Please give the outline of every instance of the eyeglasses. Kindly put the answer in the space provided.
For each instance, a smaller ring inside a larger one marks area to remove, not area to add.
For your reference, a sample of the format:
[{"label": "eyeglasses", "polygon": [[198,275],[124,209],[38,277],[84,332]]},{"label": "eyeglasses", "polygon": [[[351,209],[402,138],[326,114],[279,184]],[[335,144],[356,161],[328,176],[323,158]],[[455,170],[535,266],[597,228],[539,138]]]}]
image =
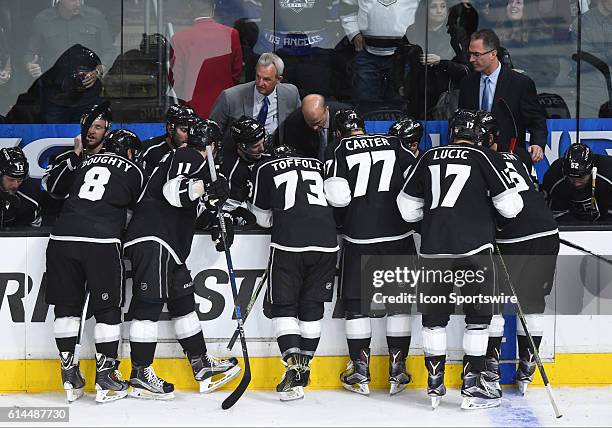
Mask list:
[{"label": "eyeglasses", "polygon": [[484,55],[485,55],[494,51],[496,49],[492,49],[485,52],[468,52],[469,56],[470,57],[475,56],[473,57],[479,58]]}]

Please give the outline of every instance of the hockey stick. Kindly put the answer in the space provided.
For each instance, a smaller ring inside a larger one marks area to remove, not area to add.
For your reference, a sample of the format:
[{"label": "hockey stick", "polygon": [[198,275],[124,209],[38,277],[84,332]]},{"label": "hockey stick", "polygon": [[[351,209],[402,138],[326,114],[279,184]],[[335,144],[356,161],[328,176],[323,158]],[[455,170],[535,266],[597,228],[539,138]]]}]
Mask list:
[{"label": "hockey stick", "polygon": [[[227,245],[227,237],[225,221],[221,208],[219,208],[217,213],[219,222],[220,234],[224,244],[224,250],[235,308],[234,310],[236,316],[244,361],[244,374],[238,386],[222,403],[222,409],[228,409],[232,407],[244,393],[250,383],[251,377],[251,372],[249,359],[244,331],[244,325],[238,295],[238,293],[230,251]],[[210,174],[213,182],[217,180],[217,178],[211,146],[209,144],[206,149]]]},{"label": "hockey stick", "polygon": [[600,255],[594,253],[578,245],[564,239],[560,238],[560,243],[561,243],[569,247],[585,253],[590,255],[598,259],[611,265],[612,265],[612,260],[607,259]]},{"label": "hockey stick", "polygon": [[597,167],[593,166],[591,174],[592,178],[591,184],[592,184],[591,204],[591,208],[594,212],[595,211],[596,205],[595,193],[597,174]]},{"label": "hockey stick", "polygon": [[[263,287],[267,280],[269,272],[269,268],[267,268],[263,275],[259,280],[254,290],[243,317],[243,322],[246,322],[247,318],[249,315]],[[240,331],[238,327],[237,327],[233,334],[226,348],[231,351],[239,335]]]},{"label": "hockey stick", "polygon": [[79,362],[79,356],[82,345],[83,338],[84,334],[84,330],[87,317],[87,314],[90,297],[90,293],[88,290],[86,293],[85,300],[79,324],[79,330],[74,352],[73,357],[73,363],[76,364]]},{"label": "hockey stick", "polygon": [[499,256],[504,272],[506,279],[512,293],[516,300],[516,305],[520,321],[528,340],[528,342],[533,351],[536,364],[543,380],[547,393],[555,414],[556,418],[561,418],[562,415],[556,403],[550,383],[543,366],[539,353],[532,336],[529,331],[523,310],[519,301],[518,296],[511,281],[510,276],[502,255],[497,244],[495,244],[495,248]]},{"label": "hockey stick", "polygon": [[509,146],[509,150],[512,154],[514,152],[517,142],[518,136],[518,132],[516,123],[515,118],[512,111],[506,101],[502,98],[501,97],[498,101],[502,103],[509,114],[513,124],[514,130],[514,134],[511,138]]}]

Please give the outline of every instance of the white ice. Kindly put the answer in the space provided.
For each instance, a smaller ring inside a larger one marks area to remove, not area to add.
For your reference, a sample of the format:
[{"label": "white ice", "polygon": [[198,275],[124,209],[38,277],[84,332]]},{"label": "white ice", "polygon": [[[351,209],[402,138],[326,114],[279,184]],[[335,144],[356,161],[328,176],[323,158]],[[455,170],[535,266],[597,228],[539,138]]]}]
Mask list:
[{"label": "white ice", "polygon": [[[138,400],[131,398],[104,404],[96,404],[92,392],[69,406],[70,426],[92,427],[97,426],[161,426],[165,427],[182,426],[336,426],[467,426],[608,426],[612,420],[612,387],[589,387],[555,388],[556,398],[564,416],[556,420],[544,389],[531,386],[526,397],[519,396],[515,389],[509,386],[505,390],[501,408],[469,411],[460,410],[459,390],[451,388],[437,410],[432,411],[423,390],[410,389],[390,398],[384,390],[374,390],[368,398],[344,390],[306,391],[305,399],[282,404],[273,391],[248,391],[231,410],[223,411],[220,404],[229,392],[223,390],[204,396],[190,391],[177,391],[175,400],[166,402]],[[64,395],[59,393],[39,394],[0,394],[0,406],[65,406]],[[17,423],[4,424],[0,426],[21,426]],[[29,424],[41,427],[45,424]],[[53,426],[62,426],[56,422]]]}]

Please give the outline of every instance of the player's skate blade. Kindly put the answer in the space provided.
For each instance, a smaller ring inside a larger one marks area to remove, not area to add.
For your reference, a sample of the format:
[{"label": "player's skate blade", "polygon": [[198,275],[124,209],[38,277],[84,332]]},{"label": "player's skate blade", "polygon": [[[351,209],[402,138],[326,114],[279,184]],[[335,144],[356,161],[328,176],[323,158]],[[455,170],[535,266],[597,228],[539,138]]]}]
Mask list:
[{"label": "player's skate blade", "polygon": [[432,410],[435,410],[440,405],[442,397],[438,396],[430,396]]},{"label": "player's skate blade", "polygon": [[96,402],[101,403],[105,403],[118,400],[127,397],[128,393],[127,389],[123,391],[107,390],[103,389],[97,384],[95,385],[96,391]]},{"label": "player's skate blade", "polygon": [[68,403],[71,403],[77,400],[83,396],[83,388],[73,388],[71,383],[66,382],[63,386],[66,393],[66,398]]},{"label": "player's skate blade", "polygon": [[348,384],[343,382],[342,384],[344,388],[352,392],[354,392],[363,395],[368,395],[370,394],[369,385],[364,383]]},{"label": "player's skate blade", "polygon": [[302,386],[297,386],[285,391],[279,392],[278,391],[279,395],[280,401],[291,401],[300,399],[304,398],[304,391]]},{"label": "player's skate blade", "polygon": [[528,385],[531,383],[528,381],[517,380],[517,386],[519,391],[521,395],[525,396],[527,391]]},{"label": "player's skate blade", "polygon": [[392,396],[397,394],[401,392],[405,389],[407,385],[406,384],[396,383],[390,383],[390,395]]},{"label": "player's skate blade", "polygon": [[461,405],[461,409],[466,410],[474,410],[490,408],[497,407],[501,405],[501,399],[497,398],[495,399],[475,397],[463,397],[462,403]]},{"label": "player's skate blade", "polygon": [[140,366],[132,365],[132,373],[129,382],[130,389],[128,395],[135,398],[144,399],[169,400],[174,398],[174,385],[165,381],[157,376],[152,366]]},{"label": "player's skate blade", "polygon": [[175,398],[174,392],[166,393],[155,393],[145,389],[132,386],[128,393],[129,396],[134,398],[152,400],[171,400]]},{"label": "player's skate blade", "polygon": [[209,393],[219,388],[225,384],[229,382],[238,375],[241,371],[241,366],[235,366],[228,371],[203,380],[199,381],[199,387],[200,393]]}]

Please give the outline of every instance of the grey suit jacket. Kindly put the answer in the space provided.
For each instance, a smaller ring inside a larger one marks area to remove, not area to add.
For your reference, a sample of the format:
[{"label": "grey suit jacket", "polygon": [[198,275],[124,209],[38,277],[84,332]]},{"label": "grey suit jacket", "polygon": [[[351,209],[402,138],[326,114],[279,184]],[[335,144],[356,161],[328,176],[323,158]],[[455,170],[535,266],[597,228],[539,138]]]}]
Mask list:
[{"label": "grey suit jacket", "polygon": [[[224,90],[216,100],[209,115],[209,119],[214,120],[220,126],[221,130],[224,134],[224,143],[231,141],[230,130],[232,122],[243,115],[253,117],[254,92],[255,82],[248,82]],[[302,105],[297,87],[291,84],[279,83],[276,87],[277,93],[278,123],[280,134],[283,135],[284,123],[287,116]]]}]

